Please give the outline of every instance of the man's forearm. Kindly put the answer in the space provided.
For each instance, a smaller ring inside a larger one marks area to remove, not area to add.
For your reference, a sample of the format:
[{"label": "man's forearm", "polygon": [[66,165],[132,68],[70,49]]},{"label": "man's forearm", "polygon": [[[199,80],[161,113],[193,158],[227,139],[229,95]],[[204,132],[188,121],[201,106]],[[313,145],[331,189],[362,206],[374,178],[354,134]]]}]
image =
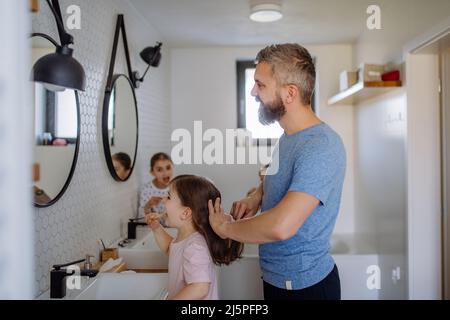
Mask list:
[{"label": "man's forearm", "polygon": [[233,222],[231,221],[223,224],[222,237],[226,238],[230,238],[237,241],[247,243],[258,243],[258,244],[271,242],[285,240],[293,236],[298,230],[319,204],[319,200],[313,196],[300,192],[289,192],[276,207],[266,211],[259,215],[252,218],[238,220]]},{"label": "man's forearm", "polygon": [[256,213],[260,207],[262,202],[263,192],[263,183],[261,183],[257,188],[255,191],[251,196],[252,199],[253,197],[253,202],[254,200],[256,204],[257,202],[255,215]]},{"label": "man's forearm", "polygon": [[260,183],[260,184],[255,192],[253,196],[255,197],[259,204],[260,205],[261,205],[263,194],[263,183]]},{"label": "man's forearm", "polygon": [[254,217],[231,222],[225,225],[224,234],[229,238],[239,242],[260,244],[272,242],[281,240],[279,234],[278,230],[276,227],[276,218],[271,209],[262,214]]}]

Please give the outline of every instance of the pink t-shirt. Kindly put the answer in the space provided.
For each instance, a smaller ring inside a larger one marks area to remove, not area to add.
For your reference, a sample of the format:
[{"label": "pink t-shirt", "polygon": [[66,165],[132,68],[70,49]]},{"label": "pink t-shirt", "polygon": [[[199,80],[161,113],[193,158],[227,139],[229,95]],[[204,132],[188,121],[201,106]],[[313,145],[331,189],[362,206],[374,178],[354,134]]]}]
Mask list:
[{"label": "pink t-shirt", "polygon": [[168,299],[170,299],[186,286],[191,283],[208,282],[210,283],[209,291],[203,300],[218,300],[218,286],[217,282],[216,268],[210,255],[206,241],[200,233],[196,232],[185,239],[178,242],[172,241],[170,245],[169,252],[168,279],[169,277],[168,294]]}]

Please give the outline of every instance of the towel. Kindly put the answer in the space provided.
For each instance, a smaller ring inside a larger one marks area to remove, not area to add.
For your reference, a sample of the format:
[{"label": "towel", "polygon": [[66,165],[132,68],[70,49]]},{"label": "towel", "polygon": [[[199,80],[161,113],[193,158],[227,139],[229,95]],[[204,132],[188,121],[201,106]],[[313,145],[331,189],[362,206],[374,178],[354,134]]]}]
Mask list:
[{"label": "towel", "polygon": [[100,267],[99,272],[105,272],[122,263],[122,259],[121,257],[117,259],[110,258]]}]

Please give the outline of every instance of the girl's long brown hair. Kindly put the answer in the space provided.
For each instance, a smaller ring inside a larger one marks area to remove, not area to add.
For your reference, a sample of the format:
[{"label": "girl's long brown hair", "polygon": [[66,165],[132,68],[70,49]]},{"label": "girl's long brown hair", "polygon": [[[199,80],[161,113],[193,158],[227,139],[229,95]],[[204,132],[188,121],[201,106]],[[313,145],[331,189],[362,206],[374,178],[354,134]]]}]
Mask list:
[{"label": "girl's long brown hair", "polygon": [[206,179],[195,175],[181,175],[174,178],[171,183],[179,197],[183,206],[189,207],[192,211],[192,218],[194,227],[200,234],[204,236],[214,263],[217,265],[227,265],[241,257],[244,244],[230,239],[222,239],[215,233],[209,223],[209,217],[208,200],[212,200],[214,204],[216,198],[221,198],[220,191],[215,187],[213,183]]}]

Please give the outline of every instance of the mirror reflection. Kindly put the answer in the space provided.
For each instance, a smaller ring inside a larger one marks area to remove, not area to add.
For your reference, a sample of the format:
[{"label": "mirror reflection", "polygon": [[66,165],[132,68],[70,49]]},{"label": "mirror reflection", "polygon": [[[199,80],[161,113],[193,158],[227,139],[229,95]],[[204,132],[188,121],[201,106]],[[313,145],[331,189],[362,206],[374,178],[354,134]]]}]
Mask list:
[{"label": "mirror reflection", "polygon": [[[56,92],[47,90],[42,84],[33,82],[34,89],[32,97],[34,116],[33,131],[34,135],[33,162],[33,187],[34,204],[39,207],[43,207],[51,205],[61,197],[68,185],[74,170],[78,151],[79,127],[78,100],[77,92],[73,90],[68,90]],[[32,65],[43,55],[54,52],[54,48],[39,46],[40,41],[33,41],[32,56]]]},{"label": "mirror reflection", "polygon": [[[104,144],[107,162],[112,175],[117,181],[124,181],[128,179],[131,174],[133,168],[137,145],[137,139],[138,129],[136,101],[133,88],[131,83],[127,77],[123,75],[117,75],[114,78],[112,91],[105,96],[105,105],[107,116],[104,113],[104,122],[107,118],[107,126],[103,125]],[[107,139],[107,144],[105,144],[105,135]]]},{"label": "mirror reflection", "polygon": [[129,176],[131,169],[131,160],[128,154],[123,152],[121,152],[113,154],[112,159],[113,164],[115,171],[117,175],[121,180],[125,180]]}]

